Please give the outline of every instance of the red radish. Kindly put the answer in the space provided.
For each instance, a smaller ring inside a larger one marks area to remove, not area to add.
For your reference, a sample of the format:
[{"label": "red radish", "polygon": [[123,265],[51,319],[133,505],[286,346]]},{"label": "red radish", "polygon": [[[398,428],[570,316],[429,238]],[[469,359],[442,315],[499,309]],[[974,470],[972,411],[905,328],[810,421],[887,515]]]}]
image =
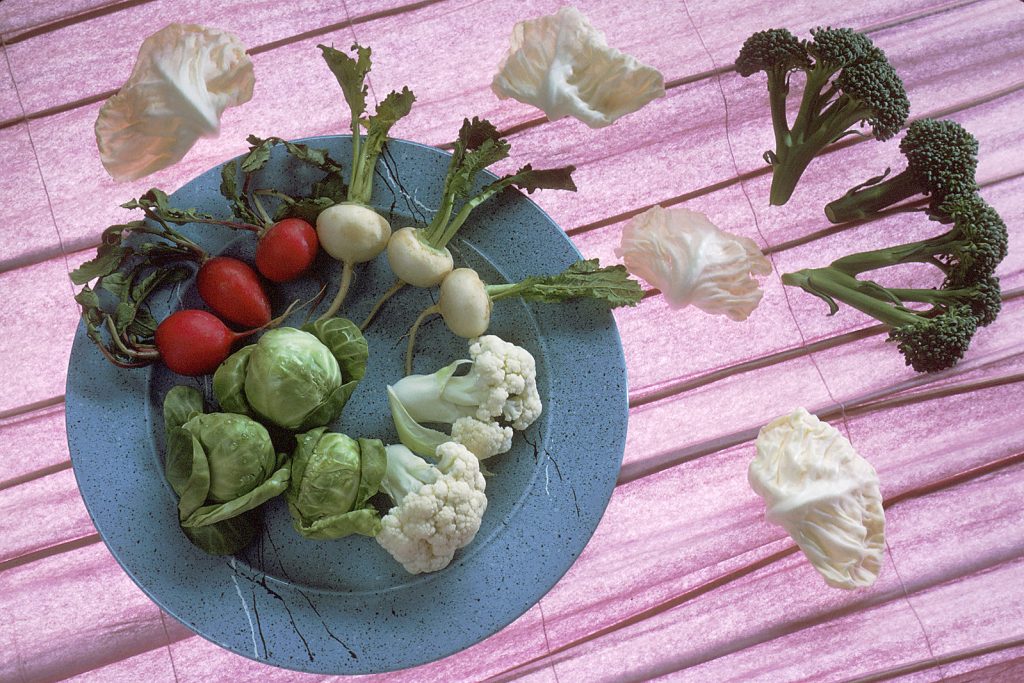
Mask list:
[{"label": "red radish", "polygon": [[269,300],[255,271],[245,263],[235,258],[220,256],[207,260],[200,268],[197,277],[197,288],[202,299],[217,313],[227,320],[246,327],[257,327],[267,324],[271,318],[271,308]]},{"label": "red radish", "polygon": [[182,375],[197,376],[212,373],[229,356],[234,342],[251,334],[256,330],[233,332],[216,316],[203,310],[185,309],[171,314],[158,325],[155,334],[155,342],[161,358],[167,367],[174,372]]},{"label": "red radish", "polygon": [[317,233],[310,223],[298,218],[290,218],[279,221],[262,234],[257,247],[255,261],[256,267],[264,277],[274,282],[287,282],[297,278],[308,269],[316,256],[319,244]]}]

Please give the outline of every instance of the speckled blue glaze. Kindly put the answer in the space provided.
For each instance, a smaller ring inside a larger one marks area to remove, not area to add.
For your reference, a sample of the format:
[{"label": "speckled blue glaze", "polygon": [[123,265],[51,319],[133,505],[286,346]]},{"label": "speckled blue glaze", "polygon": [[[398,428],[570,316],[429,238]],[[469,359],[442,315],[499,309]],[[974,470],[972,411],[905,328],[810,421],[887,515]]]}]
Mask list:
[{"label": "speckled blue glaze", "polygon": [[[73,347],[66,389],[68,442],[78,486],[98,531],[126,573],[163,609],[203,637],[249,658],[292,669],[325,674],[359,674],[407,668],[455,653],[500,630],[534,605],[570,567],[591,537],[612,493],[623,455],[628,411],[624,360],[613,316],[596,304],[527,305],[516,300],[497,303],[489,332],[528,348],[536,357],[544,414],[526,433],[517,433],[512,451],[488,461],[488,509],[478,536],[444,571],[410,577],[371,538],[355,537],[328,542],[307,540],[295,532],[282,498],[264,505],[264,531],[257,541],[235,558],[212,558],[190,544],[178,528],[175,497],[163,475],[162,399],[169,387],[183,383],[200,387],[211,398],[209,380],[176,377],[161,366],[123,371],[106,362],[79,326]],[[560,271],[580,255],[560,228],[526,196],[509,190],[478,208],[453,247],[456,263],[474,266],[488,282],[514,281],[535,273]],[[401,377],[405,341],[398,340],[434,293],[407,288],[391,301],[367,333],[371,356],[367,374],[332,430],[397,443],[383,388]],[[392,227],[427,221],[439,195],[450,155],[418,143],[391,141],[380,161],[372,204],[392,216]],[[420,330],[415,371],[429,372],[467,354],[466,345],[437,319]],[[342,313],[359,322],[394,279],[383,255],[359,269]],[[220,170],[215,167],[172,194],[172,204],[226,216],[230,212],[219,192]],[[258,184],[299,195],[318,174],[276,149]],[[184,230],[210,251],[253,256],[252,238],[220,227],[191,225]],[[177,307],[202,305],[191,283],[166,294],[153,308],[158,320]],[[297,298],[307,299],[320,287],[311,279],[270,291],[276,312]],[[348,135],[303,140],[328,149],[335,159],[347,161],[351,155]],[[327,281],[335,283],[340,265],[323,256],[315,267]],[[301,325],[304,312],[288,322]]]}]

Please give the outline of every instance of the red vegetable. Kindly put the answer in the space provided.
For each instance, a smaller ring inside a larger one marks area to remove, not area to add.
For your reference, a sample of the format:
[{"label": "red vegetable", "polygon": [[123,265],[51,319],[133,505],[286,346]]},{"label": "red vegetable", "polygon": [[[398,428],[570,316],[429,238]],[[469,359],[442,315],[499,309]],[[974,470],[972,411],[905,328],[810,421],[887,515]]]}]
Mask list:
[{"label": "red vegetable", "polygon": [[262,236],[257,247],[255,261],[257,269],[268,279],[274,282],[287,282],[297,278],[308,269],[316,256],[319,244],[316,230],[307,222],[298,218],[287,218],[270,227]]},{"label": "red vegetable", "polygon": [[182,375],[195,376],[211,373],[229,356],[233,343],[257,331],[233,332],[216,316],[203,310],[185,309],[171,314],[158,325],[155,334],[155,342],[161,358],[167,367],[174,372]]},{"label": "red vegetable", "polygon": [[200,267],[197,277],[197,286],[200,296],[214,311],[227,320],[246,327],[259,327],[267,324],[271,319],[271,308],[269,300],[255,271],[242,261],[230,257],[218,256],[207,261]]}]

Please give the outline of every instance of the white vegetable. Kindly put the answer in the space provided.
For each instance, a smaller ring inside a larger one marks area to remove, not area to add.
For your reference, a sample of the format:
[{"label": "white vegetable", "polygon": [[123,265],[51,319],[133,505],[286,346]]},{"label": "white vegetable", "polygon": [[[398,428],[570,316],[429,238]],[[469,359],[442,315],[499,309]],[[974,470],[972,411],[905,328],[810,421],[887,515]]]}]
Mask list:
[{"label": "white vegetable", "polygon": [[369,261],[377,257],[385,248],[391,235],[391,226],[385,218],[372,209],[361,204],[345,202],[330,206],[319,213],[316,222],[317,235],[321,246],[334,258],[340,261],[355,264]]},{"label": "white vegetable", "polygon": [[337,294],[328,308],[318,319],[323,320],[332,317],[340,309],[352,281],[354,265],[372,260],[384,251],[391,236],[391,228],[389,222],[374,210],[360,203],[344,202],[325,208],[317,215],[316,227],[319,243],[329,255],[342,262],[341,280]]},{"label": "white vegetable", "polygon": [[131,75],[123,87],[102,106],[95,125],[95,132],[101,160],[108,173],[116,180],[135,180],[180,161],[200,137],[216,137],[219,133],[221,115],[226,108],[243,104],[251,99],[255,81],[252,64],[241,42],[232,34],[218,29],[196,25],[170,24],[143,41]]},{"label": "white vegetable", "polygon": [[800,408],[791,414],[778,418],[761,429],[756,442],[757,456],[749,465],[748,478],[751,486],[767,503],[766,520],[784,527],[830,586],[847,589],[870,586],[876,579],[881,567],[884,549],[884,513],[877,474],[871,464],[855,452],[850,442],[831,426]]},{"label": "white vegetable", "polygon": [[750,274],[764,276],[770,274],[773,266],[752,240],[720,230],[703,214],[683,208],[666,209],[660,206],[655,206],[632,219],[623,230],[620,247],[616,249],[616,255],[622,257],[628,270],[662,291],[671,308],[681,308],[692,304],[708,313],[724,315],[735,321],[746,320],[759,303],[764,293]]},{"label": "white vegetable", "polygon": [[452,425],[451,432],[452,440],[463,445],[475,455],[480,461],[509,451],[512,445],[513,431],[511,427],[501,425],[492,420],[483,421],[471,416],[458,418]]},{"label": "white vegetable", "polygon": [[387,244],[387,258],[392,269],[398,280],[417,287],[432,287],[438,285],[453,268],[453,256],[446,247],[435,247],[425,242],[417,228],[406,227],[394,232]]},{"label": "white vegetable", "polygon": [[381,528],[376,537],[377,542],[402,565],[407,572],[414,574],[437,571],[447,566],[452,560],[456,550],[469,544],[478,532],[487,504],[485,492],[486,483],[476,457],[463,446],[454,442],[446,442],[436,448],[437,466],[431,465],[400,444],[387,446],[387,470],[380,487],[396,503],[381,521]]},{"label": "white vegetable", "polygon": [[445,277],[440,286],[438,304],[439,311],[446,324],[453,333],[464,338],[472,338],[482,335],[488,328],[493,304],[484,284],[476,272],[469,268],[459,268],[454,270]]},{"label": "white vegetable", "polygon": [[[506,425],[501,425],[495,420],[482,421],[472,416],[457,416],[461,411],[453,409],[449,416],[452,425],[450,434],[425,426],[412,418],[391,385],[387,389],[392,417],[401,443],[418,455],[425,457],[433,457],[437,447],[448,441],[454,441],[463,445],[479,459],[483,460],[511,450],[513,434],[512,428]],[[454,366],[450,366],[438,372],[445,374]]]},{"label": "white vegetable", "polygon": [[390,387],[411,418],[417,422],[438,423],[453,423],[460,417],[473,417],[486,423],[495,419],[509,424],[516,430],[525,430],[541,415],[542,405],[536,381],[536,363],[529,351],[494,335],[487,335],[472,341],[469,345],[471,368],[465,375],[453,375],[461,364],[465,364],[466,360],[459,360],[429,375],[408,375]]},{"label": "white vegetable", "polygon": [[324,320],[334,316],[340,308],[351,284],[355,265],[375,259],[385,248],[392,233],[390,222],[370,207],[377,161],[385,146],[391,127],[411,110],[415,95],[407,88],[391,92],[378,103],[375,114],[366,116],[367,79],[371,66],[371,49],[356,44],[352,46],[354,57],[321,43],[320,48],[326,63],[341,87],[351,115],[352,147],[352,167],[350,171],[346,202],[330,206],[317,216],[317,232],[321,246],[343,265],[338,291],[327,310],[318,320]]},{"label": "white vegetable", "polygon": [[574,116],[593,128],[608,126],[620,117],[639,109],[652,100],[665,94],[663,75],[659,71],[607,45],[604,34],[594,28],[583,14],[573,7],[563,7],[556,14],[518,23],[513,30],[510,48],[492,83],[492,89],[500,99],[512,98],[539,108],[553,121],[567,116]]}]

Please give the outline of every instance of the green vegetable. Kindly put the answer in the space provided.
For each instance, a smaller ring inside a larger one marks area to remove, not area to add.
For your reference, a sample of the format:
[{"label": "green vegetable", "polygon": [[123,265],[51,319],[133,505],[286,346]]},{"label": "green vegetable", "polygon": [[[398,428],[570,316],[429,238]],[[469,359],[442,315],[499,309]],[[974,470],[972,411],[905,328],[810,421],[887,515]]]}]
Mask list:
[{"label": "green vegetable", "polygon": [[187,538],[195,545],[209,554],[217,556],[232,555],[239,552],[250,544],[255,539],[259,532],[261,524],[261,517],[259,509],[253,509],[230,518],[206,526],[190,527],[181,527]]},{"label": "green vegetable", "polygon": [[[393,90],[380,102],[374,115],[365,116],[368,90],[365,80],[371,69],[371,49],[354,44],[351,49],[357,54],[355,58],[331,47],[322,44],[317,47],[322,51],[323,57],[341,87],[351,113],[352,149],[352,165],[348,194],[348,201],[365,205],[369,204],[377,158],[382,151],[392,125],[408,114],[415,100],[415,95],[406,87],[399,92]],[[364,139],[362,135],[363,129],[367,131]]]},{"label": "green vegetable", "polygon": [[382,442],[376,439],[353,439],[343,434],[327,432],[324,426],[297,436],[298,444],[291,461],[292,470],[287,499],[295,529],[305,537],[324,540],[338,538],[353,534],[374,536],[380,528],[380,514],[368,501],[378,490],[386,469],[387,460]]},{"label": "green vegetable", "polygon": [[[827,301],[831,314],[838,310],[837,300],[870,315],[890,327],[889,340],[895,342],[909,365],[918,372],[936,372],[953,366],[963,357],[978,326],[992,324],[999,312],[1001,303],[998,279],[994,275],[995,268],[1007,253],[1007,229],[999,215],[976,194],[950,196],[937,208],[939,215],[953,219],[953,227],[937,237],[843,257],[824,268],[805,269],[781,276],[783,283],[798,287]],[[870,271],[910,263],[931,264],[945,276],[940,289],[916,289],[890,288],[856,276]],[[909,303],[928,304],[930,308],[920,310],[909,307]]]},{"label": "green vegetable", "polygon": [[923,119],[911,124],[899,147],[907,160],[907,169],[887,180],[885,175],[870,179],[848,191],[844,196],[826,205],[825,214],[832,223],[863,219],[887,207],[919,194],[928,195],[932,198],[931,207],[934,211],[949,195],[968,194],[977,191],[975,176],[977,164],[978,140],[955,121]]},{"label": "green vegetable", "polygon": [[337,319],[319,322],[319,326],[308,326],[303,330],[285,327],[266,332],[255,344],[244,347],[230,356],[213,374],[213,392],[222,409],[229,412],[258,416],[285,429],[303,431],[328,424],[338,416],[364,373],[368,354],[365,340],[351,321]]},{"label": "green vegetable", "polygon": [[198,391],[189,387],[178,386],[168,392],[164,402],[166,445],[165,474],[172,488],[179,497],[178,512],[182,528],[193,543],[212,554],[229,554],[238,551],[252,540],[257,530],[257,517],[250,513],[268,500],[280,494],[287,488],[290,472],[283,455],[277,456],[265,427],[246,416],[226,413],[202,413],[202,398]]},{"label": "green vegetable", "polygon": [[[211,555],[228,555],[237,553],[250,544],[255,538],[259,530],[259,515],[257,510],[251,510],[207,526],[195,527],[180,527],[187,538],[195,545]],[[166,394],[163,406],[165,433],[168,443],[172,431],[180,428],[192,418],[203,414],[204,409],[202,396],[198,390],[185,386],[175,386]],[[188,481],[191,475],[191,469],[186,467],[187,463],[182,462],[183,469],[168,468],[168,480],[176,494],[180,496],[188,487]]]},{"label": "green vegetable", "polygon": [[[854,125],[867,123],[876,139],[885,140],[895,135],[903,125],[909,112],[909,103],[901,80],[881,50],[875,46],[866,35],[847,28],[821,28],[811,29],[813,41],[801,41],[786,29],[771,29],[755,33],[746,40],[736,61],[736,69],[744,78],[760,71],[767,73],[770,108],[775,136],[775,149],[764,154],[773,171],[769,203],[782,206],[788,201],[807,166],[826,146],[848,134],[855,133]],[[798,113],[790,127],[786,111],[792,73],[802,71],[806,78]]]},{"label": "green vegetable", "polygon": [[[169,207],[166,194],[153,188],[140,198],[125,203],[121,207],[130,209],[141,208],[149,220],[140,220],[110,226],[104,231],[95,257],[70,273],[72,283],[83,287],[74,297],[80,308],[88,335],[108,361],[122,368],[144,367],[160,358],[154,337],[158,324],[148,308],[151,297],[164,288],[187,279],[192,273],[191,264],[201,264],[209,257],[200,246],[173,228],[173,224],[187,223],[201,214]],[[86,284],[95,279],[93,286]]]},{"label": "green vegetable", "polygon": [[[227,162],[222,168],[221,193],[229,202],[236,217],[243,221],[267,228],[274,222],[293,217],[315,224],[317,215],[325,208],[345,200],[348,190],[341,165],[332,158],[326,150],[284,140],[278,137],[259,138],[253,134],[246,139],[250,146],[250,152],[240,160]],[[323,177],[314,183],[308,195],[297,197],[290,196],[278,190],[251,189],[256,175],[270,159],[271,150],[278,145],[284,146],[289,156],[325,172]],[[259,196],[269,196],[281,201],[271,217],[267,214],[259,200]]]}]

